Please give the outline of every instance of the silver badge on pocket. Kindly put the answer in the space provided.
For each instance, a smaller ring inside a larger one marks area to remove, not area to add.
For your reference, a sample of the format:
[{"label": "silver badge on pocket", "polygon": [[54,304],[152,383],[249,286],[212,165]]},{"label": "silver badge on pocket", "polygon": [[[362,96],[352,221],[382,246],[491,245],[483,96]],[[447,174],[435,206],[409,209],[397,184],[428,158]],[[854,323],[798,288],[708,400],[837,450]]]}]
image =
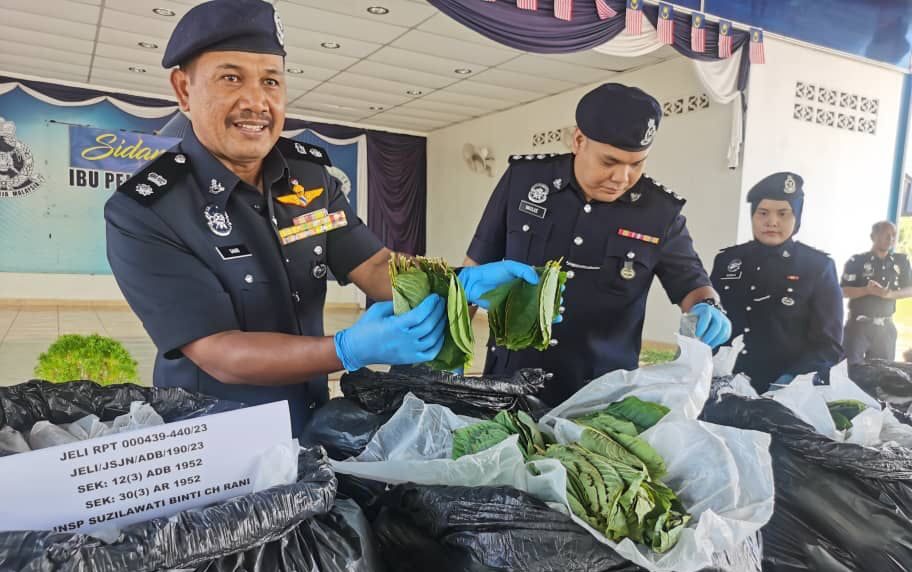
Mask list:
[{"label": "silver badge on pocket", "polygon": [[620,275],[622,279],[627,280],[631,280],[636,277],[636,272],[633,266],[633,262],[630,260],[624,261],[624,266],[620,271]]},{"label": "silver badge on pocket", "polygon": [[781,299],[781,303],[786,306],[790,307],[795,305],[795,301],[793,298],[786,296]]}]

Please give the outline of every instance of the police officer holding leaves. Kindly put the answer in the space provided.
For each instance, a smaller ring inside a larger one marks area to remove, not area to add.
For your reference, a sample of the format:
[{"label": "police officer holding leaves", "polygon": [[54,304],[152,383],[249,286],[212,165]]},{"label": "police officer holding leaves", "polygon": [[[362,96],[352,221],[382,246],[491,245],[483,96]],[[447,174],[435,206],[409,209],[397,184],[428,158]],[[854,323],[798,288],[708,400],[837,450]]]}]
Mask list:
[{"label": "police officer holding leaves", "polygon": [[906,254],[892,252],[896,239],[896,228],[891,221],[881,221],[873,225],[871,233],[872,247],[870,251],[852,256],[846,264],[841,283],[844,296],[849,299],[849,316],[844,329],[844,345],[848,362],[853,366],[867,359],[895,360],[897,331],[892,319],[896,306],[896,300],[912,296],[912,270]]},{"label": "police officer holding leaves", "polygon": [[[323,337],[323,308],[328,270],[342,283],[352,282],[374,300],[392,299],[387,265],[390,254],[358,218],[340,190],[340,183],[328,173],[329,157],[318,147],[281,138],[286,104],[284,29],[273,5],[259,0],[213,0],[190,9],[175,27],[161,63],[171,71],[171,83],[182,110],[189,115],[192,127],[177,147],[157,158],[120,187],[105,206],[108,258],[118,284],[157,347],[154,380],[156,386],[175,386],[249,404],[289,400],[295,434],[303,426],[312,408],[328,399],[326,374],[342,369],[353,370],[371,364],[413,364],[434,358],[441,348],[447,321],[445,303],[434,294],[409,313],[395,317],[390,301],[375,304],[357,323],[331,337]],[[461,275],[471,302],[502,283],[520,277],[536,284],[538,277],[533,268],[512,262],[466,269]]]},{"label": "police officer holding leaves", "polygon": [[698,317],[697,336],[713,347],[729,338],[731,324],[717,305],[717,296],[694,248],[681,211],[686,201],[642,173],[663,113],[657,101],[641,90],[618,84],[604,84],[583,97],[576,110],[577,128],[573,136],[572,153],[561,155],[514,155],[490,199],[467,252],[467,265],[510,259],[538,266],[549,260],[563,259],[568,275],[565,308],[567,322],[553,327],[552,347],[543,353],[533,349],[514,352],[490,344],[485,367],[486,373],[503,373],[527,367],[539,367],[555,374],[541,398],[555,406],[589,381],[612,370],[637,368],[647,296],[653,277],[657,275],[673,303]]},{"label": "police officer holding leaves", "polygon": [[804,202],[803,179],[795,173],[779,172],[764,178],[749,191],[747,197],[751,210],[754,240],[722,250],[716,257],[712,273],[713,283],[720,293],[733,325],[732,337],[743,334],[745,346],[736,362],[735,371],[748,375],[754,388],[760,393],[789,384],[798,374],[815,373],[828,380],[829,369],[842,359],[842,300],[834,263],[828,255],[793,239],[799,229]]}]

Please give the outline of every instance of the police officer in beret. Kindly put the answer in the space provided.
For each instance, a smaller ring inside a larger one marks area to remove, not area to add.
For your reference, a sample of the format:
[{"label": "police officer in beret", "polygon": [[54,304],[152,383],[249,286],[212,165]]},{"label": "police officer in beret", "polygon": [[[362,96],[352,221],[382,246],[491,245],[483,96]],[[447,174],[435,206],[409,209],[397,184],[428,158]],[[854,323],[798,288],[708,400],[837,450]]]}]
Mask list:
[{"label": "police officer in beret", "polygon": [[779,172],[764,178],[749,191],[746,201],[750,203],[754,240],[722,250],[715,258],[712,280],[732,321],[732,336],[743,335],[745,346],[736,362],[735,372],[742,372],[749,376],[753,387],[760,393],[787,385],[799,374],[818,373],[824,379],[828,379],[829,369],[843,358],[842,343],[843,305],[834,262],[828,255],[793,239],[800,227],[804,201],[803,179],[795,173]]},{"label": "police officer in beret", "polygon": [[851,366],[868,359],[895,360],[897,332],[891,316],[895,313],[897,299],[912,297],[912,270],[905,254],[893,252],[897,233],[895,225],[889,221],[881,221],[874,224],[871,231],[872,250],[851,257],[845,266],[841,284],[844,297],[849,299],[849,316],[844,328],[844,344],[847,360]]},{"label": "police officer in beret", "polygon": [[682,213],[685,200],[642,173],[662,116],[658,102],[642,90],[610,82],[595,89],[581,98],[576,111],[577,128],[573,134],[572,153],[560,155],[548,154],[514,155],[488,203],[467,252],[466,265],[506,259],[537,265],[562,258],[568,275],[565,306],[567,322],[554,326],[551,347],[546,351],[527,350],[515,352],[495,346],[491,339],[485,367],[487,373],[502,373],[526,367],[540,367],[554,374],[542,398],[554,406],[591,380],[615,369],[635,369],[638,364],[647,295],[654,276],[658,276],[672,302],[698,317],[697,336],[713,347],[729,338],[730,324],[717,303],[717,296],[694,248]]},{"label": "police officer in beret", "polygon": [[[375,303],[357,323],[331,337],[324,337],[323,310],[329,270],[341,284],[352,282],[374,300],[390,300],[391,292],[387,266],[390,253],[358,218],[341,191],[339,181],[328,174],[329,158],[322,148],[281,138],[286,104],[284,29],[273,5],[259,0],[213,0],[190,9],[176,25],[163,57],[175,95],[192,124],[178,146],[150,163],[118,189],[105,206],[108,258],[118,284],[157,347],[154,375],[155,386],[175,386],[249,404],[289,400],[295,434],[304,425],[313,407],[327,400],[327,373],[343,369],[352,370],[371,364],[411,364],[434,358],[442,346],[447,321],[445,303],[435,294],[407,314],[395,316],[390,302]],[[537,283],[535,270],[525,265],[500,263],[461,273],[470,299],[519,276]]]}]

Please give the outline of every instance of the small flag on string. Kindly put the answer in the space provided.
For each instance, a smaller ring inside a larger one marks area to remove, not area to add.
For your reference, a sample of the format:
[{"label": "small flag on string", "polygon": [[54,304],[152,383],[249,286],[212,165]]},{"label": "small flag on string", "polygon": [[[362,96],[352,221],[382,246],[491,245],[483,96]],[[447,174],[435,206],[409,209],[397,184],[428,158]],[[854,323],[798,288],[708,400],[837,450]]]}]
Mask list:
[{"label": "small flag on string", "polygon": [[642,34],[642,23],[643,19],[642,6],[642,0],[627,0],[626,17],[625,28],[628,34],[637,35]]},{"label": "small flag on string", "polygon": [[568,21],[572,20],[573,0],[554,0],[554,15],[556,18]]},{"label": "small flag on string", "polygon": [[613,18],[619,13],[610,6],[609,6],[606,0],[595,0],[597,11],[599,18],[603,20]]},{"label": "small flag on string", "polygon": [[701,13],[693,13],[692,18],[691,43],[691,48],[694,52],[703,53],[705,50],[705,43],[706,38],[705,33],[705,15]]},{"label": "small flag on string", "polygon": [[536,11],[537,9],[538,0],[517,0],[517,7],[521,9]]},{"label": "small flag on string", "polygon": [[659,41],[663,44],[670,45],[674,44],[674,8],[669,4],[664,2],[660,2],[659,7],[657,29]]},{"label": "small flag on string", "polygon": [[720,20],[719,27],[718,58],[730,58],[732,55],[733,27],[731,22],[726,20]]},{"label": "small flag on string", "polygon": [[750,41],[750,50],[749,59],[752,64],[765,64],[765,55],[763,31],[757,28],[751,28],[750,32],[751,36]]}]

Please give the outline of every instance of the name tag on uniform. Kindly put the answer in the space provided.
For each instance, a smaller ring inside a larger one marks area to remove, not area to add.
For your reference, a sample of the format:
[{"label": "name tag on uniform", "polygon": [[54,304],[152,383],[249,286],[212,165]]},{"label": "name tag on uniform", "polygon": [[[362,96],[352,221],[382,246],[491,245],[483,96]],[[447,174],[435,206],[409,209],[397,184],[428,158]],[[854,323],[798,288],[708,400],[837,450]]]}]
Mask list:
[{"label": "name tag on uniform", "polygon": [[217,246],[216,249],[220,256],[225,261],[249,257],[253,255],[245,245],[241,244],[240,245],[222,246]]},{"label": "name tag on uniform", "polygon": [[542,219],[544,218],[546,214],[548,209],[544,207],[522,200],[520,203],[519,209],[520,211]]}]

